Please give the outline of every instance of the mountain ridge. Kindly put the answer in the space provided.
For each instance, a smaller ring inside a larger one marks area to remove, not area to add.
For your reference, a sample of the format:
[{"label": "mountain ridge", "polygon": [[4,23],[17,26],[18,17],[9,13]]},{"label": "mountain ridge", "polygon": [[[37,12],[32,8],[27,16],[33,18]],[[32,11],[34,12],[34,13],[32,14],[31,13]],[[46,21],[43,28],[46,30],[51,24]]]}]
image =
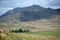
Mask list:
[{"label": "mountain ridge", "polygon": [[[34,32],[43,31],[53,31],[60,30],[60,9],[57,9],[45,8],[35,5],[33,6],[32,6],[21,8],[20,7],[12,9],[13,10],[8,10],[4,15],[0,16],[0,29],[10,30],[14,30],[22,28],[22,29],[26,29]],[[2,20],[2,21],[1,22],[1,20]]]},{"label": "mountain ridge", "polygon": [[53,18],[54,15],[60,15],[60,9],[54,9],[48,8],[44,8],[38,5],[32,5],[32,6],[21,8],[19,7],[15,8],[12,10],[7,11],[6,13],[1,16],[0,17],[1,20],[6,21],[13,21],[11,20],[15,21],[13,20],[17,21],[18,20],[23,22],[24,21],[32,21],[42,19],[48,19]]}]

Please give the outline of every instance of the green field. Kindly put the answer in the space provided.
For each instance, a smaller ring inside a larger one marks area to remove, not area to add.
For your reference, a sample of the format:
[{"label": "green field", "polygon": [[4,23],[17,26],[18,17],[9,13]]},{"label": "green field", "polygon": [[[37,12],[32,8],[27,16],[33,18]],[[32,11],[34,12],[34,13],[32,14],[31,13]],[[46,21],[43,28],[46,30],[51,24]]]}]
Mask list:
[{"label": "green field", "polygon": [[[26,33],[5,33],[7,35],[7,39],[6,40],[60,40],[60,32],[59,31],[53,31],[52,32],[50,31],[50,32],[45,31],[45,32],[26,32]],[[2,40],[2,39],[0,38]],[[5,40],[5,39],[4,40]]]},{"label": "green field", "polygon": [[34,34],[44,36],[60,36],[60,31],[42,31],[40,32],[27,32],[27,34]]}]

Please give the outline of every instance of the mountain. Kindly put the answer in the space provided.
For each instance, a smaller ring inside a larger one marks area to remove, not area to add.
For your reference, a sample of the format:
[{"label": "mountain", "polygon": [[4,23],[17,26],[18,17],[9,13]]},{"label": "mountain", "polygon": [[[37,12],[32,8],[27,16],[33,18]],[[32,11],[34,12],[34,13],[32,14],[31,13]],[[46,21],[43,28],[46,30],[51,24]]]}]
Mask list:
[{"label": "mountain", "polygon": [[17,29],[21,28],[26,29],[33,31],[40,31],[45,30],[43,31],[47,30],[45,31],[52,30],[60,30],[60,9],[57,9],[45,8],[38,5],[32,5],[32,6],[20,8],[20,7],[15,8],[11,10],[9,10],[4,14],[0,16],[0,21],[1,19],[0,24],[0,28],[3,29],[9,29],[7,30],[12,29]]},{"label": "mountain", "polygon": [[[56,10],[48,8],[44,8],[38,5],[32,5],[32,6],[21,8],[19,7],[15,8],[12,10],[7,11],[6,13],[1,16],[0,15],[0,19],[6,22],[13,21],[18,21],[22,22],[29,21],[33,21],[41,19],[49,19],[53,18],[54,15],[56,15],[60,14],[59,10]],[[58,12],[59,12],[59,13],[58,14]]]}]

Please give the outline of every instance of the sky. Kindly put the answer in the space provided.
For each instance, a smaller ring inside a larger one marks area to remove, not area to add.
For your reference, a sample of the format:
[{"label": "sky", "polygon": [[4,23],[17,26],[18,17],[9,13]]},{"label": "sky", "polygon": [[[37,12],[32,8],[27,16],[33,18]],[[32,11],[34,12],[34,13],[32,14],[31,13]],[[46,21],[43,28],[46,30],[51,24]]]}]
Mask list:
[{"label": "sky", "polygon": [[50,7],[51,8],[55,9],[60,8],[60,0],[0,0],[0,15],[1,15],[8,11],[9,10],[10,10],[17,7],[25,7],[33,5],[39,5],[46,8]]}]

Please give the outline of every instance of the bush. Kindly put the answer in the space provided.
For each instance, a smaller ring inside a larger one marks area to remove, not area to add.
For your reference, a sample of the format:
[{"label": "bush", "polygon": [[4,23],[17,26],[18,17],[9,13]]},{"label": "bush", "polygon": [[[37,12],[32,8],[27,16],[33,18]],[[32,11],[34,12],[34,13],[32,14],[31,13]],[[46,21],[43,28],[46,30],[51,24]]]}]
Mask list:
[{"label": "bush", "polygon": [[28,30],[24,30],[24,32],[31,32]]},{"label": "bush", "polygon": [[25,32],[21,29],[19,29],[18,32]]},{"label": "bush", "polygon": [[13,32],[17,33],[22,32],[31,32],[28,30],[18,29],[20,30],[9,30],[9,32]]}]

